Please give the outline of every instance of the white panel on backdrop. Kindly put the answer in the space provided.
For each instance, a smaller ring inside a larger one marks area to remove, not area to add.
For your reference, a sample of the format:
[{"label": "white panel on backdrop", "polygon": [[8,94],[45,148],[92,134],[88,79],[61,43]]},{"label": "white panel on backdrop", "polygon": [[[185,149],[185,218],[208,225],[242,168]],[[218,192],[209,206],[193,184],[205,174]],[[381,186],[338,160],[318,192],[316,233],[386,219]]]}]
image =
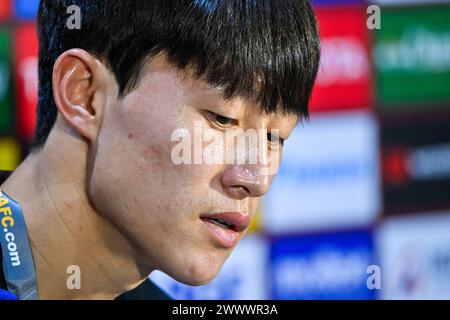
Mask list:
[{"label": "white panel on backdrop", "polygon": [[387,219],[380,228],[377,234],[377,243],[381,268],[381,276],[382,282],[381,299],[450,299],[450,212],[433,214],[429,213],[416,216],[400,217]]},{"label": "white panel on backdrop", "polygon": [[238,245],[227,260],[218,276],[210,283],[204,286],[194,287],[182,284],[165,274],[159,271],[155,271],[150,275],[150,279],[173,298],[178,300],[183,299],[187,300],[210,299],[233,300],[247,299],[262,300],[268,298],[267,277],[266,272],[268,257],[266,241],[254,234],[247,234]]},{"label": "white panel on backdrop", "polygon": [[378,133],[376,121],[368,111],[355,111],[313,115],[310,121],[299,125],[294,131],[284,147],[282,166],[265,200],[262,218],[265,229],[272,233],[300,231],[315,229],[365,226],[371,223],[379,213],[381,205],[378,146]]}]

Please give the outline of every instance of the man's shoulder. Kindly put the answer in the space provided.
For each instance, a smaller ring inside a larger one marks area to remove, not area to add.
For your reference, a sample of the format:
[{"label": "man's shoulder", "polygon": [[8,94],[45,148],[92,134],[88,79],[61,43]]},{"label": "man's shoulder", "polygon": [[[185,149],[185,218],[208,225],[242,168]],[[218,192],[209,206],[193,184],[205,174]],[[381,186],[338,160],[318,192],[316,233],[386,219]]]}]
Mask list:
[{"label": "man's shoulder", "polygon": [[[141,285],[134,289],[130,291],[124,293],[115,299],[117,300],[174,300],[164,292],[151,281],[147,278]],[[7,286],[5,280],[1,262],[2,260],[1,249],[0,251],[0,289],[7,290]]]},{"label": "man's shoulder", "polygon": [[10,171],[4,171],[0,170],[0,184],[1,184],[8,179],[8,177],[13,173]]},{"label": "man's shoulder", "polygon": [[143,283],[136,288],[121,295],[115,300],[174,300],[170,297],[149,279],[147,278]]}]

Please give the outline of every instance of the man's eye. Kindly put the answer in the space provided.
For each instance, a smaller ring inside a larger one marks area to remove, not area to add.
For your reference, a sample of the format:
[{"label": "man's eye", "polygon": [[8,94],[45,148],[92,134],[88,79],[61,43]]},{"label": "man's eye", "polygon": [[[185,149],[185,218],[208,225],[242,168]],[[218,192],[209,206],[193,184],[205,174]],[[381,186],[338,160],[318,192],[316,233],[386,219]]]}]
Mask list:
[{"label": "man's eye", "polygon": [[269,143],[276,144],[278,143],[279,144],[282,146],[284,145],[285,139],[282,138],[277,135],[270,132],[268,132],[267,135],[267,141],[268,139]]},{"label": "man's eye", "polygon": [[223,116],[217,114],[212,112],[209,112],[210,117],[213,122],[222,127],[227,127],[234,126],[238,124],[238,121],[235,119],[230,118]]}]

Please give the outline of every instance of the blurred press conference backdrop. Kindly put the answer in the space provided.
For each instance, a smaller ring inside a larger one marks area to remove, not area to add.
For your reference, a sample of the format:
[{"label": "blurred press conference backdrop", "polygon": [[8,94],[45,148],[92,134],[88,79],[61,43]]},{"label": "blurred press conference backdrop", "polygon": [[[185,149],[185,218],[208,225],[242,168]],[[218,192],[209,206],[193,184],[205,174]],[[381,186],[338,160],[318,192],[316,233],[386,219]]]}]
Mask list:
[{"label": "blurred press conference backdrop", "polygon": [[[322,40],[322,60],[320,72],[312,99],[311,121],[300,124],[285,147],[282,168],[258,213],[250,232],[232,254],[218,277],[208,285],[197,287],[182,285],[160,272],[154,272],[150,277],[174,297],[184,299],[395,299],[424,298],[450,299],[450,1],[416,0],[315,0],[314,5],[318,16]],[[14,169],[27,154],[29,141],[33,133],[37,95],[37,42],[34,27],[37,0],[0,0],[0,169]],[[381,29],[370,30],[366,23],[370,15],[365,11],[371,3],[381,7]]]}]

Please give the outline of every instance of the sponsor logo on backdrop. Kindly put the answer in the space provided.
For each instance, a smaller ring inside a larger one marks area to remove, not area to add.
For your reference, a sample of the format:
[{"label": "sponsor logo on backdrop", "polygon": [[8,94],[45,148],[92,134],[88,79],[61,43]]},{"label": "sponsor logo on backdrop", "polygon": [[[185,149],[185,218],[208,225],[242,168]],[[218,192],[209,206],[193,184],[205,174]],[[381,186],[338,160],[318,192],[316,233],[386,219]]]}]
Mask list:
[{"label": "sponsor logo on backdrop", "polygon": [[367,18],[366,7],[362,5],[344,6],[318,7],[316,11],[320,27],[322,47],[321,62],[317,79],[311,101],[311,111],[319,111],[342,109],[367,108],[372,105],[372,74],[370,66],[368,29],[366,24]]},{"label": "sponsor logo on backdrop", "polygon": [[432,145],[403,150],[399,149],[394,149],[387,151],[384,157],[385,179],[388,183],[397,185],[410,182],[411,180],[418,181],[444,180],[450,178],[450,143],[443,143]]},{"label": "sponsor logo on backdrop", "polygon": [[367,56],[366,49],[359,39],[351,37],[332,37],[328,38],[325,38],[322,43],[322,58],[320,71],[318,74],[316,85],[318,86],[325,87],[335,85],[350,85],[359,81],[364,81],[368,78],[370,69],[369,60]]},{"label": "sponsor logo on backdrop", "polygon": [[426,111],[450,100],[450,93],[448,89],[450,85],[450,18],[450,7],[446,6],[432,7],[401,8],[383,8],[382,28],[374,32],[374,40],[373,53],[377,76],[377,84],[379,100],[383,110],[405,110],[413,108],[421,108]]},{"label": "sponsor logo on backdrop", "polygon": [[436,114],[432,119],[422,118],[418,121],[414,119],[408,120],[391,121],[384,123],[382,131],[382,159],[384,187],[383,193],[386,213],[408,213],[412,211],[432,210],[449,208],[450,202],[449,194],[450,186],[450,130],[450,120],[449,116]]},{"label": "sponsor logo on backdrop", "polygon": [[420,215],[405,217],[388,218],[381,227],[377,235],[377,246],[379,251],[380,261],[383,272],[381,298],[386,299],[450,299],[450,235],[448,231],[450,227],[450,213],[446,212],[436,213],[427,212]]},{"label": "sponsor logo on backdrop", "polygon": [[355,232],[281,238],[275,240],[271,247],[271,274],[273,299],[375,299],[376,292],[368,287],[368,268],[374,264],[372,239],[370,233],[365,231]]},{"label": "sponsor logo on backdrop", "polygon": [[405,29],[400,39],[396,42],[383,42],[376,46],[375,51],[375,60],[378,67],[381,72],[403,71],[416,73],[421,72],[441,72],[450,69],[450,29],[446,32],[438,33],[422,26],[413,26]]}]

